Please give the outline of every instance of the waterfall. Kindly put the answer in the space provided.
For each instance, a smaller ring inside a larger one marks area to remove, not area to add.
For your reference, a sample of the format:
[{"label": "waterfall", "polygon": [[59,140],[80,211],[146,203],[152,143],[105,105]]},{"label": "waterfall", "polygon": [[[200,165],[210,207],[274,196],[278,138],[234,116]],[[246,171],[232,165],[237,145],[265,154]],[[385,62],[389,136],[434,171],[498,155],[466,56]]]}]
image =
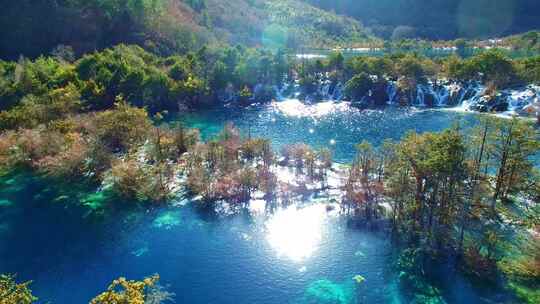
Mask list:
[{"label": "waterfall", "polygon": [[[486,95],[486,86],[478,82],[457,82],[441,79],[417,85],[415,93],[411,94],[411,104],[418,107],[452,107],[459,110],[468,111],[493,112],[506,112],[510,114],[528,115],[540,112],[540,86],[531,85],[521,88],[501,90],[494,96]],[[304,98],[306,102],[313,102],[320,100],[341,101],[343,97],[344,84],[339,82],[334,85],[327,75],[320,82],[315,95],[302,96],[298,80],[279,86],[274,87],[276,98],[282,100],[289,98]],[[387,80],[382,94],[387,94],[387,104],[399,104],[401,97],[397,82],[392,80]],[[373,87],[369,94],[363,98],[361,103],[370,104],[373,100]]]},{"label": "waterfall", "polygon": [[446,98],[446,102],[442,105],[447,106],[458,106],[462,104],[464,96],[465,96],[466,89],[459,84],[454,82],[451,83],[443,85],[448,94]]},{"label": "waterfall", "polygon": [[450,90],[445,86],[437,86],[435,89],[432,85],[430,88],[430,93],[435,97],[435,101],[434,105],[438,107],[443,107],[448,105],[448,100],[450,96]]},{"label": "waterfall", "polygon": [[344,87],[342,83],[340,82],[338,82],[335,87],[332,94],[332,100],[339,101],[342,99],[343,95],[343,91]]},{"label": "waterfall", "polygon": [[[448,100],[450,96],[450,91],[449,86],[439,85],[435,83],[430,82],[427,84],[418,84],[416,92],[416,97],[414,105],[422,107],[443,107],[448,105]],[[429,102],[427,102],[427,98],[430,98]]]},{"label": "waterfall", "polygon": [[276,100],[281,101],[284,99],[282,94],[283,92],[283,88],[284,84],[281,88],[276,85],[274,85],[273,88],[276,98]]},{"label": "waterfall", "polygon": [[416,100],[414,104],[414,105],[422,107],[424,107],[426,106],[425,99],[425,89],[423,85],[417,85],[416,94]]},{"label": "waterfall", "polygon": [[454,93],[459,92],[455,106],[460,109],[468,111],[472,110],[473,106],[477,106],[480,102],[482,97],[485,90],[485,87],[477,83],[470,83],[463,86],[458,85],[460,84],[454,84],[452,89]]},{"label": "waterfall", "polygon": [[524,107],[523,110],[526,113],[530,115],[533,115],[540,120],[540,98],[536,96],[532,103]]},{"label": "waterfall", "polygon": [[330,97],[330,93],[331,85],[330,81],[324,81],[321,85],[320,94],[323,99],[329,99]]},{"label": "waterfall", "polygon": [[509,91],[508,98],[508,111],[513,113],[526,111],[526,107],[530,105],[535,104],[538,100],[538,89],[533,86],[529,86],[524,90],[513,90]]},{"label": "waterfall", "polygon": [[[281,84],[281,87],[274,85],[273,87],[274,93],[275,91],[276,100],[281,101],[285,100],[287,97],[283,94],[286,94],[289,89],[290,89],[291,85],[291,84],[287,82],[283,82],[285,83]],[[295,93],[297,90],[297,86],[295,85],[293,85]]]},{"label": "waterfall", "polygon": [[387,102],[390,104],[396,104],[397,102],[396,98],[398,93],[397,86],[394,82],[388,82],[388,84],[386,88],[386,92],[389,100]]}]

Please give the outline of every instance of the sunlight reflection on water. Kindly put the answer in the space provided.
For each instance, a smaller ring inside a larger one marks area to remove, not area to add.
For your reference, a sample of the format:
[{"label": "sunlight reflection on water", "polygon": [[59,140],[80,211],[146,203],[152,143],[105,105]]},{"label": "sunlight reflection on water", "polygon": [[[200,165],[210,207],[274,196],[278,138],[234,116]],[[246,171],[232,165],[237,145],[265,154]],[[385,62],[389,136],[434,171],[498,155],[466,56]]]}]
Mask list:
[{"label": "sunlight reflection on water", "polygon": [[317,204],[308,207],[300,208],[296,206],[290,206],[279,210],[267,221],[266,226],[267,240],[280,256],[284,256],[296,262],[300,262],[310,257],[315,253],[322,241],[325,223],[328,216],[325,205],[321,204]]},{"label": "sunlight reflection on water", "polygon": [[273,103],[272,106],[275,110],[287,116],[298,117],[308,117],[317,118],[333,113],[346,111],[351,110],[350,104],[346,102],[340,102],[328,101],[320,102],[313,104],[307,104],[297,99],[288,99],[283,101]]}]

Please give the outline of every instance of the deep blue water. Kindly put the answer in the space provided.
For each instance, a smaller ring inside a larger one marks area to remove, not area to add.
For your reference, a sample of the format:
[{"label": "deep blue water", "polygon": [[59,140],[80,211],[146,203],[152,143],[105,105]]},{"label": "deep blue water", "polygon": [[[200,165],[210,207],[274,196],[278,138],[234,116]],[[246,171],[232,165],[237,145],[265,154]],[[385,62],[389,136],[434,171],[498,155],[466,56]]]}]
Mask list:
[{"label": "deep blue water", "polygon": [[[176,303],[269,303],[405,303],[397,287],[392,247],[384,234],[353,228],[336,211],[328,212],[324,202],[309,201],[273,210],[255,205],[235,213],[202,211],[188,204],[181,207],[170,207],[116,211],[102,215],[88,214],[87,210],[65,204],[73,198],[60,196],[50,185],[24,174],[12,174],[2,179],[0,186],[0,273],[17,273],[20,280],[33,280],[32,289],[40,299],[39,303],[86,303],[99,292],[105,290],[109,282],[120,276],[137,279],[156,273],[161,274],[161,282],[176,294]],[[397,109],[361,111],[332,103],[306,107],[290,103],[253,107],[243,112],[221,109],[180,118],[189,126],[200,127],[205,138],[214,135],[226,121],[234,121],[245,133],[272,138],[275,146],[302,141],[318,146],[329,144],[334,147],[336,159],[343,162],[352,159],[354,144],[366,138],[378,144],[386,137],[398,139],[409,129],[420,131],[442,130],[458,118],[472,124],[475,115],[441,111],[424,111]],[[485,296],[497,303],[497,291],[474,288],[469,282],[456,274],[447,271],[441,276],[444,295],[447,303],[486,303]],[[365,282],[358,284],[352,278],[358,274],[366,278]]]}]

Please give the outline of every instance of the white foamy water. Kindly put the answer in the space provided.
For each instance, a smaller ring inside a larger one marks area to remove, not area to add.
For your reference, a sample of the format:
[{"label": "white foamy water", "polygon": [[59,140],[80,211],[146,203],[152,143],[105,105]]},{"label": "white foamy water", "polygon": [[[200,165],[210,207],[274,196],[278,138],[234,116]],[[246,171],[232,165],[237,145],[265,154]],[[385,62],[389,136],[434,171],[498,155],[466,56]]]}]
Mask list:
[{"label": "white foamy water", "polygon": [[325,58],[328,56],[321,54],[298,54],[295,56],[299,59],[316,59]]}]

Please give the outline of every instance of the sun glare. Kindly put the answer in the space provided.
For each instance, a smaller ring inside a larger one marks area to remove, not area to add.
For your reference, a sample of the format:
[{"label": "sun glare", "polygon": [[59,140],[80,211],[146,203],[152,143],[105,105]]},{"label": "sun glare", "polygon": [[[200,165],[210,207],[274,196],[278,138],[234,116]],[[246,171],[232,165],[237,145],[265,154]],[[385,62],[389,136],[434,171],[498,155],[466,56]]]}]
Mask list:
[{"label": "sun glare", "polygon": [[322,240],[324,223],[326,218],[326,213],[324,205],[314,205],[308,207],[302,208],[291,206],[276,212],[268,221],[266,225],[267,233],[267,239],[273,249],[275,249],[279,256],[284,256],[296,262],[299,262],[309,258],[316,252]]}]

